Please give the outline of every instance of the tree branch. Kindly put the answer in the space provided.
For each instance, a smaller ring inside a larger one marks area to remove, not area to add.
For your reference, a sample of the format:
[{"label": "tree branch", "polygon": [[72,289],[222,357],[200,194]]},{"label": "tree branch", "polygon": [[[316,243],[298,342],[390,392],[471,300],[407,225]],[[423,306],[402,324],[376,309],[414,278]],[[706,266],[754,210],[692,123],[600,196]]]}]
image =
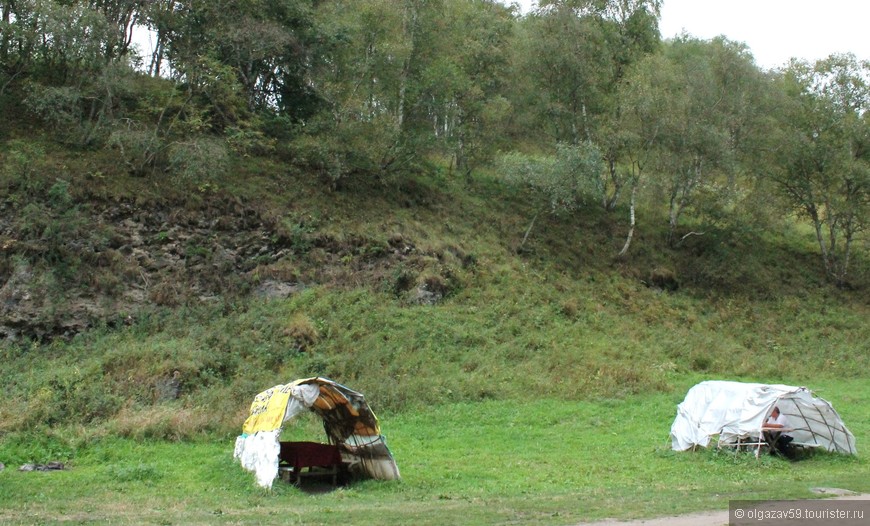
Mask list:
[{"label": "tree branch", "polygon": [[688,233],[681,237],[679,243],[677,244],[678,246],[682,244],[687,238],[693,235],[701,236],[705,234],[705,232],[695,232],[693,231]]}]

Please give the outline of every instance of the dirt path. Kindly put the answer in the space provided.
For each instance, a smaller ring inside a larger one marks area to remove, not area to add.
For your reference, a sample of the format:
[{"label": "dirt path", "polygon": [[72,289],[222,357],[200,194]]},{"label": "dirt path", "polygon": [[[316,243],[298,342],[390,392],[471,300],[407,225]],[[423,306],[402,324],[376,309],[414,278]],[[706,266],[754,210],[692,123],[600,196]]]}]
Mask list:
[{"label": "dirt path", "polygon": [[[729,523],[729,510],[720,511],[704,512],[694,514],[646,519],[627,521],[622,521],[610,519],[605,519],[601,521],[580,523],[576,526],[727,526]],[[855,495],[838,496],[826,500],[866,500],[870,501],[870,494],[853,494]]]}]

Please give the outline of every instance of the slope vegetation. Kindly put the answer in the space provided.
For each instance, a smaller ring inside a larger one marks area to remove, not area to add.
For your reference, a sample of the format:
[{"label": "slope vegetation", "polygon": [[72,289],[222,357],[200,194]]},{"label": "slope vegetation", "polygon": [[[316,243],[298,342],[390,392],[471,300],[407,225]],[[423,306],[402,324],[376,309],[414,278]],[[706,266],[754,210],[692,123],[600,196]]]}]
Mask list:
[{"label": "slope vegetation", "polygon": [[297,171],[289,161],[252,157],[236,159],[228,176],[205,183],[129,176],[103,152],[67,150],[28,131],[31,137],[7,140],[0,224],[0,330],[3,334],[1,376],[10,400],[0,410],[0,431],[84,424],[109,434],[177,438],[205,433],[234,434],[255,391],[296,377],[324,375],[364,391],[377,408],[395,411],[431,404],[544,396],[579,400],[671,391],[689,375],[804,383],[818,377],[855,377],[868,369],[867,260],[857,259],[854,290],[837,289],[824,282],[810,234],[784,220],[778,233],[733,224],[689,238],[678,248],[665,248],[666,223],[650,202],[641,207],[639,232],[627,258],[614,257],[624,241],[626,210],[606,213],[592,205],[571,215],[552,215],[534,194],[504,182],[498,174],[480,173],[470,179],[437,167],[389,185],[351,179],[340,190],[328,190],[316,174]]}]

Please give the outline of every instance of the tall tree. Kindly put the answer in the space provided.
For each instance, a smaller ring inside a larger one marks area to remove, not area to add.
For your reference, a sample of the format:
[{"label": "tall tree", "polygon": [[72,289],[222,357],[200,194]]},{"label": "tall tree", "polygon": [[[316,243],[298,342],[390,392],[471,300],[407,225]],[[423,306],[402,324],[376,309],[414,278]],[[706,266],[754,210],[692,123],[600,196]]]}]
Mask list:
[{"label": "tall tree", "polygon": [[104,15],[82,2],[64,2],[42,1],[38,2],[16,2],[4,7],[3,38],[6,56],[3,66],[17,68],[35,80],[53,85],[72,84],[87,79],[89,75],[106,65],[105,53],[111,27]]},{"label": "tall tree", "polygon": [[847,283],[854,243],[867,229],[870,216],[870,102],[870,62],[857,60],[853,55],[835,55],[812,64],[793,60],[785,72],[783,81],[786,100],[779,114],[781,118],[778,133],[771,135],[772,144],[770,150],[773,162],[767,165],[767,175],[772,178],[797,210],[812,223],[821,254],[826,276],[840,287]]},{"label": "tall tree", "polygon": [[322,3],[316,13],[318,25],[334,44],[324,49],[321,58],[311,69],[312,83],[324,101],[323,110],[306,124],[307,138],[317,141],[306,148],[314,165],[322,169],[332,185],[338,185],[341,179],[354,172],[383,182],[392,174],[405,168],[409,159],[403,147],[403,124],[410,58],[419,14],[417,2],[409,0],[399,5],[385,0],[364,0],[344,1]]},{"label": "tall tree", "polygon": [[669,115],[670,94],[660,79],[671,75],[672,64],[662,55],[650,55],[632,66],[627,72],[618,94],[618,103],[621,110],[613,124],[613,132],[608,143],[611,154],[618,153],[618,158],[630,189],[629,216],[630,222],[625,242],[618,255],[625,256],[628,252],[634,235],[635,227],[637,193],[646,182],[646,169],[655,156],[660,133],[666,128]]},{"label": "tall tree", "polygon": [[624,187],[631,177],[623,168],[620,135],[615,127],[620,118],[621,105],[617,95],[619,86],[629,67],[643,57],[657,50],[659,43],[658,20],[661,2],[657,0],[550,0],[541,2],[541,9],[521,23],[529,36],[522,41],[527,43],[519,53],[524,75],[534,80],[530,90],[534,94],[531,109],[537,116],[534,120],[553,140],[566,142],[593,141],[601,147],[607,168],[598,179],[602,207],[610,211],[616,207]]},{"label": "tall tree", "polygon": [[602,206],[607,210],[614,210],[626,185],[630,188],[630,206],[631,230],[621,254],[627,252],[633,230],[635,200],[643,164],[639,159],[638,153],[622,129],[623,112],[631,110],[625,106],[620,91],[625,87],[627,71],[637,62],[659,50],[660,40],[658,25],[661,8],[661,0],[611,0],[588,2],[597,6],[598,18],[603,27],[613,54],[611,58],[611,76],[607,89],[608,101],[596,141],[602,149],[607,169],[600,175],[599,182]]},{"label": "tall tree", "polygon": [[127,55],[132,41],[134,29],[139,22],[144,4],[143,0],[89,0],[87,3],[90,8],[99,13],[105,18],[108,28],[104,44],[104,51],[106,60],[110,61]]},{"label": "tall tree", "polygon": [[[318,44],[318,33],[313,22],[313,0],[294,1],[238,0],[193,0],[178,6],[169,3],[165,8],[174,10],[174,16],[167,16],[159,22],[171,24],[165,29],[168,60],[178,81],[187,83],[209,79],[201,91],[229,124],[239,117],[233,114],[236,108],[221,107],[226,101],[217,98],[238,86],[246,99],[249,110],[281,112],[295,119],[304,118],[313,112],[317,103],[317,96],[310,87],[309,68]],[[222,65],[231,69],[233,78],[226,78]]]},{"label": "tall tree", "polygon": [[724,180],[730,180],[734,169],[736,156],[735,141],[738,140],[741,117],[737,110],[743,108],[740,101],[742,90],[735,84],[741,70],[733,67],[733,63],[752,65],[752,58],[742,45],[733,45],[721,38],[709,42],[683,36],[667,45],[662,60],[652,58],[647,70],[648,96],[658,99],[664,110],[657,116],[652,116],[657,124],[657,136],[655,142],[655,171],[658,175],[654,181],[667,200],[669,221],[669,244],[677,244],[677,229],[682,215],[688,209],[694,207],[700,216],[713,204],[707,197],[717,200],[725,195],[720,191]]},{"label": "tall tree", "polygon": [[437,24],[443,31],[438,34],[438,55],[433,57],[420,73],[420,102],[424,105],[427,117],[439,141],[451,153],[455,167],[467,176],[475,166],[490,159],[501,135],[500,130],[510,111],[510,105],[504,95],[510,75],[508,56],[513,22],[511,11],[500,3],[489,0],[449,0]]},{"label": "tall tree", "polygon": [[154,40],[147,68],[148,74],[159,78],[164,72],[163,68],[168,58],[168,44],[174,38],[173,31],[179,26],[178,17],[182,8],[177,0],[154,0],[145,4],[141,18],[141,23],[151,34]]},{"label": "tall tree", "polygon": [[451,157],[453,165],[467,175],[473,167],[489,159],[498,144],[503,121],[509,114],[509,105],[503,95],[508,68],[507,52],[513,21],[509,8],[490,0],[353,0],[318,3],[315,22],[332,45],[323,48],[319,59],[312,62],[310,83],[324,101],[323,110],[306,122],[303,148],[307,158],[335,183],[352,172],[385,181],[422,161],[434,150]]},{"label": "tall tree", "polygon": [[582,16],[571,6],[571,2],[552,2],[548,9],[543,9],[526,21],[529,30],[528,49],[523,51],[523,73],[534,80],[534,110],[538,117],[537,121],[552,143],[563,142],[578,144],[595,138],[596,117],[604,113],[607,102],[606,95],[612,76],[610,68],[612,52],[603,28],[596,17],[590,15]]}]

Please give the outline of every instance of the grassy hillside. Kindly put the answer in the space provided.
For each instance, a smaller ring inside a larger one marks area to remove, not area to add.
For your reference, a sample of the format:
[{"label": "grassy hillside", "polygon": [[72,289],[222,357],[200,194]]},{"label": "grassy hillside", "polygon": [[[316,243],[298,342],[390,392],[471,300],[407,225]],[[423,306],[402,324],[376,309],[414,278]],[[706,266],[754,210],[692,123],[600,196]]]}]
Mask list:
[{"label": "grassy hillside", "polygon": [[[653,494],[617,514],[608,492],[628,495],[641,490],[629,472],[596,482],[618,458],[588,457],[589,473],[572,477],[569,491],[555,481],[559,473],[521,465],[520,473],[545,477],[532,486],[489,472],[492,487],[511,487],[463,497],[473,483],[452,471],[422,476],[440,462],[424,455],[448,455],[462,444],[470,456],[485,455],[470,433],[479,410],[482,420],[521,412],[553,421],[539,430],[535,416],[513,423],[536,442],[591,430],[583,422],[605,422],[610,408],[622,418],[653,403],[636,432],[650,435],[641,445],[626,441],[616,454],[644,456],[654,452],[652,465],[640,460],[651,481],[665,465],[692,472],[710,462],[729,472],[730,459],[675,460],[664,446],[674,406],[696,380],[715,378],[805,384],[856,416],[866,409],[866,398],[849,396],[867,378],[870,332],[866,253],[856,258],[854,289],[844,291],[825,284],[811,234],[784,219],[775,233],[736,223],[690,238],[678,249],[665,248],[665,219],[648,203],[639,209],[639,231],[628,258],[614,258],[624,240],[626,209],[608,215],[593,206],[571,215],[540,214],[524,245],[525,230],[546,205],[522,188],[505,184],[498,174],[482,173],[469,180],[439,168],[389,186],[352,180],[340,190],[326,191],[319,178],[278,159],[238,158],[229,178],[202,183],[130,177],[99,152],[68,151],[45,142],[17,140],[4,144],[2,275],[8,297],[38,314],[40,331],[0,343],[0,377],[7,397],[0,410],[0,462],[66,460],[82,466],[82,484],[99,484],[106,476],[120,493],[162,485],[163,476],[182,492],[204,492],[213,481],[204,473],[186,478],[158,460],[127,464],[142,453],[122,453],[140,442],[150,458],[205,454],[204,464],[232,472],[216,482],[232,495],[234,513],[251,503],[281,513],[279,503],[261,495],[232,465],[228,444],[240,428],[253,395],[269,386],[316,374],[329,377],[363,392],[381,418],[402,465],[407,485],[377,489],[368,486],[342,496],[341,515],[355,510],[359,492],[372,491],[410,512],[430,513],[435,503],[412,507],[424,495],[437,494],[456,504],[444,520],[472,512],[482,524],[511,518],[489,514],[485,502],[512,502],[531,491],[547,498],[514,511],[527,522],[556,517],[638,516],[702,508],[718,502],[718,481],[709,476],[680,489],[652,511]],[[866,465],[822,458],[788,494],[804,497],[808,480],[857,486]],[[414,430],[443,433],[432,419],[455,423],[456,441],[428,449]],[[83,497],[49,490],[39,512],[64,498],[75,512],[103,514]],[[209,523],[208,510],[195,506],[194,516],[175,516],[179,523]],[[8,470],[1,474],[24,499],[28,483]],[[317,515],[332,504],[306,500],[304,514]],[[737,478],[730,486],[736,495],[755,495],[759,487],[740,492],[747,478]],[[589,504],[584,512],[564,503],[580,495]],[[555,412],[531,400],[559,400]],[[121,450],[114,462],[102,457],[107,447]],[[598,408],[578,416],[576,401]],[[154,496],[147,506],[177,506]],[[676,506],[693,487],[702,494]],[[170,446],[149,439],[196,442]],[[566,429],[551,429],[555,419],[566,421]],[[542,457],[544,464],[558,464],[557,455]],[[158,520],[134,514],[129,522]],[[0,509],[14,510],[15,496]],[[522,451],[525,438],[509,447]]]},{"label": "grassy hillside", "polygon": [[[256,158],[238,159],[232,176],[203,185],[129,177],[100,156],[11,140],[5,152],[12,158],[29,147],[28,178],[7,177],[4,277],[26,270],[32,295],[44,294],[46,323],[57,323],[84,301],[122,306],[102,310],[71,336],[3,343],[3,377],[12,401],[1,409],[4,432],[58,424],[88,424],[124,434],[175,436],[236,430],[252,393],[278,382],[309,375],[326,375],[365,391],[379,408],[398,410],[434,403],[520,398],[529,392],[578,400],[672,391],[675,380],[689,374],[809,383],[816,379],[865,375],[868,357],[867,259],[855,260],[856,290],[839,290],[824,283],[810,234],[783,221],[781,232],[764,232],[736,224],[690,238],[679,249],[664,248],[664,222],[651,204],[640,207],[639,232],[628,258],[614,258],[623,241],[625,210],[606,214],[593,205],[572,215],[540,214],[524,245],[520,245],[531,220],[546,206],[527,190],[501,182],[498,174],[481,174],[470,181],[440,169],[388,186],[351,180],[341,191],[326,191],[315,175],[297,172],[291,164]],[[262,293],[266,284],[290,291],[276,296]],[[171,422],[177,410],[188,414],[180,427]],[[228,264],[218,256],[235,250]]]}]

